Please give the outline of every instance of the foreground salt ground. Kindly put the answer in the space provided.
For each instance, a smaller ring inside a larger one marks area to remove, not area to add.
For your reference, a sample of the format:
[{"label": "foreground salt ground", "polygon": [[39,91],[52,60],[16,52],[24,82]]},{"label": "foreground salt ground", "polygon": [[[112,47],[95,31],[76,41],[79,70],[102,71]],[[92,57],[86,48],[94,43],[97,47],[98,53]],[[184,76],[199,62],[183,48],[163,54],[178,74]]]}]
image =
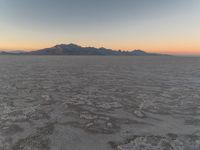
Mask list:
[{"label": "foreground salt ground", "polygon": [[0,150],[113,150],[200,150],[200,73],[200,58],[156,57],[88,57],[84,56],[76,57],[53,57],[47,56],[43,57],[35,56],[0,56]]}]

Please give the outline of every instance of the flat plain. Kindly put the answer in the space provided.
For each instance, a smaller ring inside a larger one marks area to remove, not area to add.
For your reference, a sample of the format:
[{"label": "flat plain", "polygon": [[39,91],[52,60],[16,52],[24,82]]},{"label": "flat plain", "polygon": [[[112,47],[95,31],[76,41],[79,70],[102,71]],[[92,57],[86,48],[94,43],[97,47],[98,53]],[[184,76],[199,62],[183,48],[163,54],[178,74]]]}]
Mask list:
[{"label": "flat plain", "polygon": [[200,150],[200,58],[186,57],[145,57],[111,56],[0,56],[0,150],[114,150]]}]

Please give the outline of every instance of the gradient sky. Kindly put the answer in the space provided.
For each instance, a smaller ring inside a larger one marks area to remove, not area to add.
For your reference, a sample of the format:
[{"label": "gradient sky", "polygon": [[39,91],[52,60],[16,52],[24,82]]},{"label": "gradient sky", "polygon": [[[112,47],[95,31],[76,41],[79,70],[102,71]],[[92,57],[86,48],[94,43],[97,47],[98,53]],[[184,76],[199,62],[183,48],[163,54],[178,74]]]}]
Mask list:
[{"label": "gradient sky", "polygon": [[200,0],[0,0],[0,49],[11,50],[17,49],[28,50],[33,50],[47,47],[51,47],[57,44],[66,43],[64,44],[75,43],[84,46],[106,47],[107,48],[128,50],[141,49],[151,52],[155,52],[184,55],[187,54],[193,55],[200,54]]}]

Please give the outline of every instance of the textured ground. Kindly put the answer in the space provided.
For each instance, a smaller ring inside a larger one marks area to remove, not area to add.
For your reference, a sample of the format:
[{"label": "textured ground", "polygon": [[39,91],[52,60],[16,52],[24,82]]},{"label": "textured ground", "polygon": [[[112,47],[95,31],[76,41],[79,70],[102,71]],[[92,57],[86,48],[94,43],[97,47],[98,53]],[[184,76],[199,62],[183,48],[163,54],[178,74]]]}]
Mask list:
[{"label": "textured ground", "polygon": [[200,58],[166,57],[118,57],[72,56],[0,56],[0,150],[114,150],[200,150]]}]

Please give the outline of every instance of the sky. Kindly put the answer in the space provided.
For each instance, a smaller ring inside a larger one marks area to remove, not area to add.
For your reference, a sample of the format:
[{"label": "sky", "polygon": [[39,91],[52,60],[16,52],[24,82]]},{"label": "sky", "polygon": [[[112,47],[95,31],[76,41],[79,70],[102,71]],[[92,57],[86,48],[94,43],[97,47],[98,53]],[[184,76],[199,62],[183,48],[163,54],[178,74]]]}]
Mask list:
[{"label": "sky", "polygon": [[200,0],[0,0],[0,49],[5,50],[35,50],[48,47],[51,47],[58,44],[63,44],[74,43],[83,46],[90,46],[111,48],[117,50],[128,50],[141,49],[150,52],[155,52],[182,55],[200,55]]}]

